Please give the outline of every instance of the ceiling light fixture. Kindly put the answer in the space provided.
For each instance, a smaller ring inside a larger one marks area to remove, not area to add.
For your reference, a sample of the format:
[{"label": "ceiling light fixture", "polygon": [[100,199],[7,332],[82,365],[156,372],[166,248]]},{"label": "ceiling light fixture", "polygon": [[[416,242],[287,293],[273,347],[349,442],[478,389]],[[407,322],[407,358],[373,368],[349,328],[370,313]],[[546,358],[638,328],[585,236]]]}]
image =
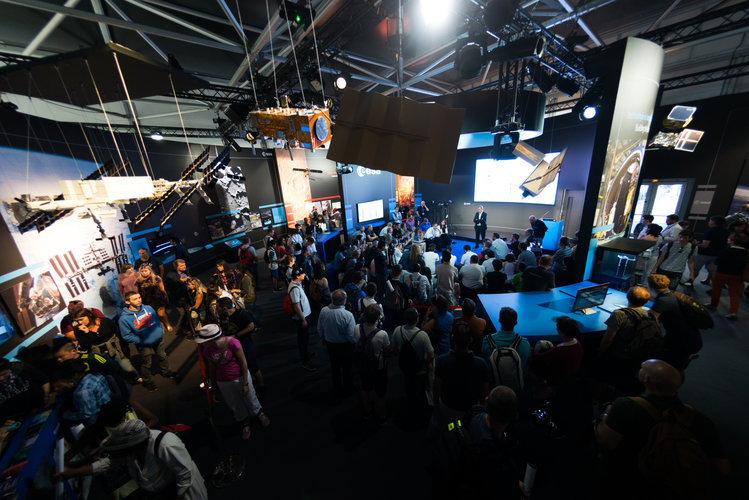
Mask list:
[{"label": "ceiling light fixture", "polygon": [[433,27],[444,25],[452,10],[452,0],[420,0],[420,8],[423,22],[430,27],[435,28]]},{"label": "ceiling light fixture", "polygon": [[150,138],[155,141],[159,141],[163,140],[164,136],[159,132],[155,132],[150,135]]},{"label": "ceiling light fixture", "polygon": [[579,118],[588,120],[594,118],[597,114],[597,106],[590,106],[590,105],[585,107],[582,111]]},{"label": "ceiling light fixture", "polygon": [[334,85],[337,90],[343,90],[346,88],[347,84],[347,80],[344,75],[340,74],[335,80]]}]

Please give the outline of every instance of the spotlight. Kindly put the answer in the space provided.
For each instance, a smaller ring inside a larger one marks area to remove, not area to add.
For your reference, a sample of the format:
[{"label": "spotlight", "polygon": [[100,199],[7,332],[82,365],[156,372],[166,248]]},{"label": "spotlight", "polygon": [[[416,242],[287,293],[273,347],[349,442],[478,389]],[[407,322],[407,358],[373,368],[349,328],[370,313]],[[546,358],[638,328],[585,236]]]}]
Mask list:
[{"label": "spotlight", "polygon": [[490,157],[495,160],[515,159],[516,157],[513,153],[519,141],[519,132],[509,132],[507,133],[494,135],[494,145],[490,153]]},{"label": "spotlight", "polygon": [[347,80],[343,74],[340,74],[336,79],[334,83],[335,88],[340,91],[344,90],[346,88],[347,84]]},{"label": "spotlight", "polygon": [[431,27],[438,26],[444,24],[450,14],[452,6],[452,0],[420,0],[420,6],[421,14],[424,22]]},{"label": "spotlight", "polygon": [[598,107],[589,105],[585,107],[584,108],[580,115],[580,120],[584,119],[588,120],[594,118],[597,114],[597,108]]},{"label": "spotlight", "polygon": [[459,74],[461,79],[465,80],[475,78],[480,74],[483,64],[483,49],[481,45],[475,42],[469,42],[457,51],[455,63],[455,68]]},{"label": "spotlight", "polygon": [[164,137],[163,136],[159,131],[152,133],[150,136],[151,139],[155,141],[159,141],[163,140]]}]

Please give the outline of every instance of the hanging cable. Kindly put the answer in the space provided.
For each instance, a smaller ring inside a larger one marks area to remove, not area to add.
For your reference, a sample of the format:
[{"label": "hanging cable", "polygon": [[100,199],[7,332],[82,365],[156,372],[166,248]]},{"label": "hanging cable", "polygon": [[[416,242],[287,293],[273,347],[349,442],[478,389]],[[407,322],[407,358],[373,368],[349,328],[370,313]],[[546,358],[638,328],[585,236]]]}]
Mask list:
[{"label": "hanging cable", "polygon": [[315,25],[315,21],[310,0],[308,5],[311,21],[311,25],[315,50],[316,58],[318,66],[318,71],[322,97],[322,108],[326,107],[325,105],[325,101],[324,85],[322,76],[321,67],[318,48],[316,37]]},{"label": "hanging cable", "polygon": [[169,73],[169,78],[172,91],[175,101],[183,132],[187,146],[189,155],[192,160],[193,157],[189,141],[187,135],[179,103],[174,87],[171,73]]},{"label": "hanging cable", "polygon": [[269,13],[268,0],[265,0],[266,7],[267,21],[271,51],[272,67],[274,83],[274,99],[277,107],[281,107],[278,98],[278,87],[276,75],[275,62],[274,50],[273,45],[273,35],[270,22],[270,17]]},{"label": "hanging cable", "polygon": [[[96,157],[84,127],[83,128],[82,122],[79,122],[79,126],[91,154],[93,161],[99,166],[101,164]],[[55,65],[55,69],[57,73],[64,91],[69,103],[76,108],[80,110],[80,108],[74,105],[70,94],[60,72],[59,66]]]},{"label": "hanging cable", "polygon": [[102,100],[99,90],[92,73],[88,60],[84,58],[89,75],[94,87],[98,100],[106,121],[115,146],[118,156],[120,160],[120,164],[124,166],[125,164],[122,154],[120,150],[116,139],[115,134],[110,121]]},{"label": "hanging cable", "polygon": [[[152,179],[156,179],[152,169],[144,141],[142,135],[137,117],[129,93],[119,62],[118,58],[116,53],[113,53],[114,60],[117,67],[120,78],[127,100],[130,111],[137,130],[138,137],[142,146],[145,157],[144,167],[146,168],[146,173],[151,176]],[[143,161],[143,156],[141,156],[141,160]]]},{"label": "hanging cable", "polygon": [[301,78],[298,61],[296,56],[295,49],[294,39],[292,34],[290,21],[288,19],[288,15],[285,1],[282,5],[284,9],[285,16],[287,20],[287,28],[288,28],[291,46],[299,84],[302,96],[303,103],[306,109],[307,105]]},{"label": "hanging cable", "polygon": [[243,30],[243,25],[241,11],[239,5],[239,0],[236,0],[236,5],[239,21],[240,28],[242,31],[241,35],[242,35],[243,46],[247,60],[248,67],[248,71],[250,75],[251,83],[252,88],[256,107],[259,107],[257,95],[255,86],[254,77],[252,71],[252,65],[249,53],[247,46],[247,38]]}]

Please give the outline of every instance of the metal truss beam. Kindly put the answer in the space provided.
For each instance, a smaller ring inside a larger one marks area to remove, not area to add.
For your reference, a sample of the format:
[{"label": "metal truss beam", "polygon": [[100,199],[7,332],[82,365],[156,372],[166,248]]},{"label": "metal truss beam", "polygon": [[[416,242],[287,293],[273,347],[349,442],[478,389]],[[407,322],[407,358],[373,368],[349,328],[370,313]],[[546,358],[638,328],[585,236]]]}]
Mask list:
[{"label": "metal truss beam", "polygon": [[703,71],[662,80],[660,86],[663,91],[672,90],[697,85],[727,80],[749,75],[749,62],[746,62]]},{"label": "metal truss beam", "polygon": [[[144,125],[140,124],[140,132],[145,136],[150,136],[151,134],[158,133],[165,137],[177,137],[184,138],[185,132],[188,137],[197,138],[221,138],[223,134],[217,129],[210,129],[188,128],[184,130],[180,127],[164,127]],[[85,128],[109,132],[111,130],[116,133],[127,134],[137,134],[138,132],[134,126],[128,125],[112,125],[111,129],[107,124],[87,123],[80,124]]]},{"label": "metal truss beam", "polygon": [[749,27],[749,0],[725,8],[703,13],[693,18],[638,35],[638,37],[648,39],[661,45],[666,48],[740,29]]},{"label": "metal truss beam", "polygon": [[177,97],[180,98],[198,100],[208,102],[228,104],[239,103],[245,103],[253,98],[252,88],[248,88],[219,85],[213,84],[206,88],[191,90],[177,92]]}]

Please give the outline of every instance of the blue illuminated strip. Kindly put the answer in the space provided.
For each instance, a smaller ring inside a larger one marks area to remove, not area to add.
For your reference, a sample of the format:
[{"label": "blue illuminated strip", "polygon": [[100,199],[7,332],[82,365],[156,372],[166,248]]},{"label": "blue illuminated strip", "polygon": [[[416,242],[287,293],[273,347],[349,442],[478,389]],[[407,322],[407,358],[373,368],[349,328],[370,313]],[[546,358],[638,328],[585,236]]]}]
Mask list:
[{"label": "blue illuminated strip", "polygon": [[4,283],[18,277],[28,273],[33,270],[38,269],[44,266],[46,264],[43,262],[39,262],[11,272],[0,276],[0,283]]},{"label": "blue illuminated strip", "polygon": [[301,131],[306,132],[310,132],[310,128],[311,127],[304,125],[300,127]]},{"label": "blue illuminated strip", "polygon": [[50,331],[54,327],[58,326],[58,322],[69,313],[65,307],[63,310],[57,313],[49,323],[27,338],[7,354],[4,357],[9,360],[13,361],[16,355],[24,348],[30,345]]},{"label": "blue illuminated strip", "polygon": [[241,212],[242,211],[238,209],[238,210],[231,211],[229,212],[211,215],[205,217],[206,220],[215,218],[220,217],[225,215],[229,215]]},{"label": "blue illuminated strip", "polygon": [[[147,229],[138,232],[132,233],[126,236],[125,238],[127,239],[131,239],[135,237],[150,233],[152,232],[156,232],[160,230],[159,227],[155,227]],[[167,229],[172,227],[171,224],[168,224],[163,227],[163,229]]]},{"label": "blue illuminated strip", "polygon": [[266,208],[281,206],[283,206],[283,203],[274,203],[276,204],[272,204],[260,206],[258,207],[259,209]]},{"label": "blue illuminated strip", "polygon": [[606,225],[592,228],[591,233],[594,234],[600,232],[604,232],[610,230],[614,228],[614,223]]},{"label": "blue illuminated strip", "polygon": [[302,147],[305,148],[311,148],[311,144],[307,143],[301,143]]},{"label": "blue illuminated strip", "polygon": [[274,224],[270,227],[274,227],[285,226],[288,224],[286,222],[282,222],[280,223]]}]

